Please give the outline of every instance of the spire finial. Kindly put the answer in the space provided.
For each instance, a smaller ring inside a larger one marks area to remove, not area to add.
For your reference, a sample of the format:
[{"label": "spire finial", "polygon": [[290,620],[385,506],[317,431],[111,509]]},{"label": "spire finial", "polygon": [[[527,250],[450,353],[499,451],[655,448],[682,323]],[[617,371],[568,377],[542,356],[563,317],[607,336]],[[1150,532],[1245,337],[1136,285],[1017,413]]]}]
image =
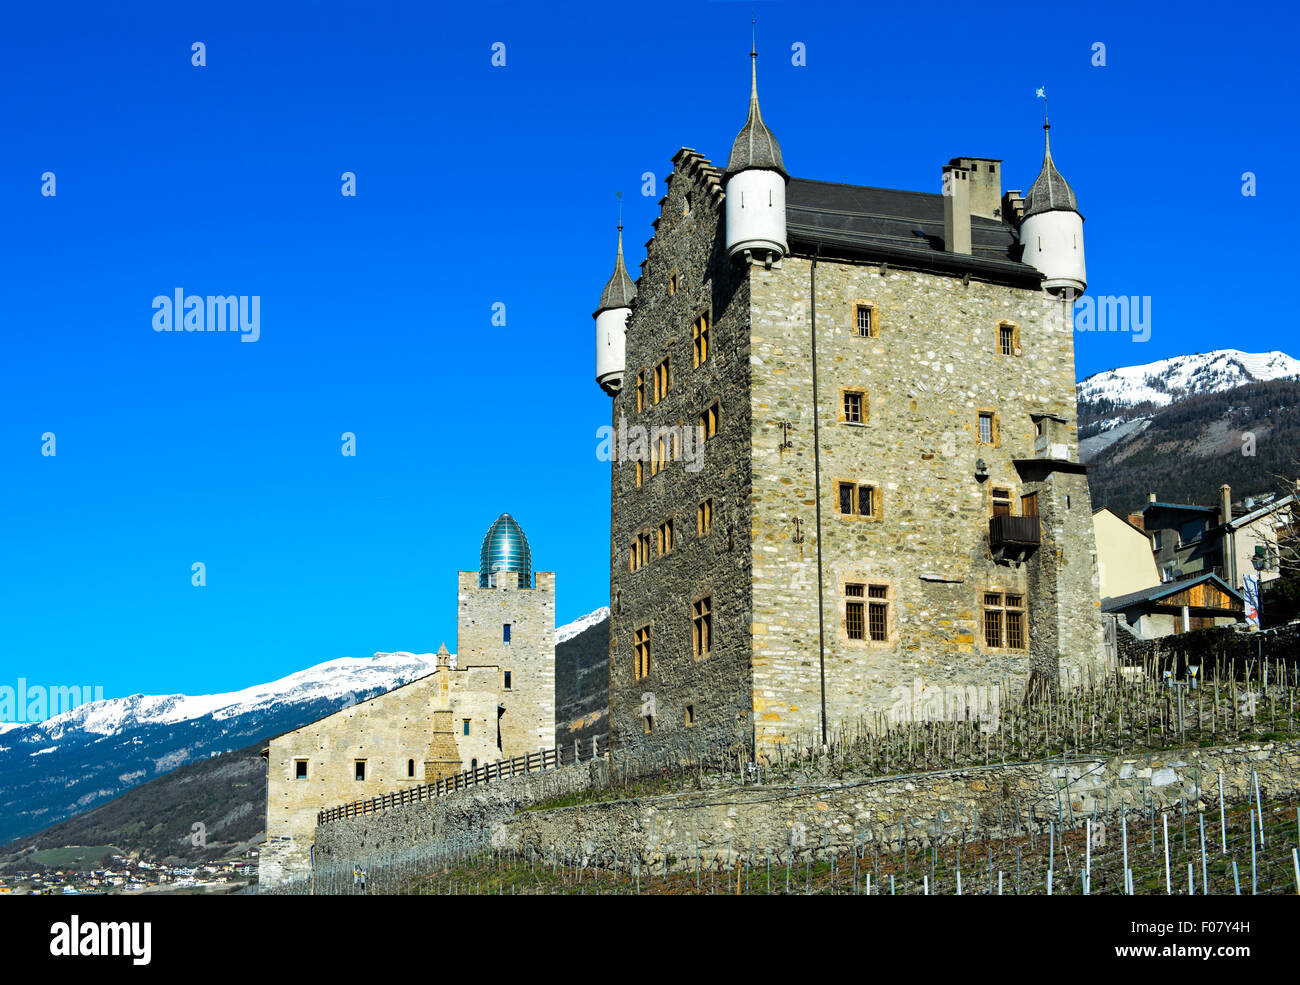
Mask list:
[{"label": "spire finial", "polygon": [[756,59],[756,19],[751,13],[751,33],[752,37],[751,52],[751,58]]},{"label": "spire finial", "polygon": [[618,225],[617,227],[619,231],[620,251],[621,249],[621,232],[623,227],[622,218],[622,211],[621,192],[617,192],[616,197],[618,200]]}]

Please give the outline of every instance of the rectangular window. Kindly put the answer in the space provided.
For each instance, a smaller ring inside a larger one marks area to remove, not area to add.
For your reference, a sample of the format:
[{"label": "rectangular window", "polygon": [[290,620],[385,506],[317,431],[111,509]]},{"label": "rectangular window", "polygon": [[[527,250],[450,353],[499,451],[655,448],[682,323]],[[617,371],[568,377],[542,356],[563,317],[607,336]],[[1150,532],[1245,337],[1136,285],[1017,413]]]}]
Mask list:
[{"label": "rectangular window", "polygon": [[673,520],[669,519],[660,524],[657,531],[658,537],[658,551],[661,556],[665,555],[671,552],[673,546],[674,530],[674,524]]},{"label": "rectangular window", "polygon": [[855,327],[858,337],[877,337],[878,329],[874,306],[860,303],[855,306]]},{"label": "rectangular window", "polygon": [[693,654],[697,659],[706,656],[711,652],[712,632],[712,622],[711,597],[706,597],[692,604],[692,632]]},{"label": "rectangular window", "polygon": [[507,623],[503,625],[503,643],[508,645],[511,641],[511,624]]},{"label": "rectangular window", "polygon": [[846,630],[849,640],[865,640],[865,604],[863,600],[865,586],[861,584],[849,584],[845,586],[846,604]]},{"label": "rectangular window", "polygon": [[657,404],[664,398],[669,391],[671,383],[670,372],[670,360],[668,356],[655,367],[654,374],[653,402]]},{"label": "rectangular window", "polygon": [[637,488],[642,488],[644,477],[644,463],[638,459],[635,463],[635,484]]},{"label": "rectangular window", "polygon": [[366,777],[366,760],[356,760],[354,763],[354,777],[356,781],[365,781]]},{"label": "rectangular window", "polygon": [[645,372],[642,370],[637,373],[636,382],[636,410],[639,412],[645,409]]},{"label": "rectangular window", "polygon": [[1039,515],[1038,510],[1037,492],[1022,496],[1022,515],[1027,517]]},{"label": "rectangular window", "polygon": [[709,337],[708,314],[701,314],[692,325],[693,366],[697,368],[708,359]]},{"label": "rectangular window", "polygon": [[713,506],[712,499],[707,499],[699,504],[697,512],[697,532],[701,537],[708,533],[711,529]]},{"label": "rectangular window", "polygon": [[871,641],[886,641],[888,637],[888,616],[887,585],[870,585],[868,589],[869,598],[868,613],[869,620],[868,627]]},{"label": "rectangular window", "polygon": [[505,690],[512,690],[512,672],[508,670],[504,671],[503,688]]},{"label": "rectangular window", "polygon": [[408,759],[408,778],[415,778],[415,759]]},{"label": "rectangular window", "polygon": [[866,395],[864,391],[856,390],[842,390],[842,421],[849,423],[859,424],[866,422]]},{"label": "rectangular window", "polygon": [[470,733],[470,719],[463,719],[463,735],[468,736]]},{"label": "rectangular window", "polygon": [[635,571],[644,566],[649,561],[651,540],[650,535],[646,534],[639,534],[630,549],[630,571]]},{"label": "rectangular window", "polygon": [[978,431],[980,443],[991,444],[994,442],[995,427],[994,426],[994,413],[981,411],[978,415]]},{"label": "rectangular window", "polygon": [[695,723],[695,711],[692,703],[685,706],[685,727],[692,727]]},{"label": "rectangular window", "polygon": [[717,433],[720,414],[720,404],[716,401],[700,414],[699,425],[705,439],[711,438]]},{"label": "rectangular window", "polygon": [[879,490],[874,486],[840,481],[838,485],[839,510],[842,515],[849,516],[874,517],[878,515],[879,499]]},{"label": "rectangular window", "polygon": [[676,294],[678,283],[678,275],[676,269],[670,275],[668,287],[668,292],[670,296]]},{"label": "rectangular window", "polygon": [[985,646],[1023,650],[1027,648],[1024,603],[1024,597],[1018,594],[995,592],[985,592],[983,596]]},{"label": "rectangular window", "polygon": [[1015,326],[1011,323],[1000,323],[998,330],[999,334],[999,350],[1002,356],[1010,356],[1015,354]]},{"label": "rectangular window", "polygon": [[644,730],[645,734],[650,734],[653,730],[653,716],[647,714],[643,719]]},{"label": "rectangular window", "polygon": [[1011,511],[1011,500],[1012,494],[1010,489],[995,487],[992,490],[992,516],[1001,516],[1010,515]]},{"label": "rectangular window", "polygon": [[635,653],[635,678],[640,679],[646,677],[650,674],[651,662],[651,629],[648,625],[634,631]]},{"label": "rectangular window", "polygon": [[308,760],[295,760],[295,779],[308,779]]}]

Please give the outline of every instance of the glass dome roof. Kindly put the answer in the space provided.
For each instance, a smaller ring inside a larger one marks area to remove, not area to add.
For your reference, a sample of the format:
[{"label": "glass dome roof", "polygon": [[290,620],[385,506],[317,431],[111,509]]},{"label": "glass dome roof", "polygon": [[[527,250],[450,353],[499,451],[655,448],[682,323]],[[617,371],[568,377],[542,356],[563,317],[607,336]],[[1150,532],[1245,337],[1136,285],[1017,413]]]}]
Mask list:
[{"label": "glass dome roof", "polygon": [[495,587],[495,573],[503,571],[520,571],[519,587],[524,588],[533,588],[530,547],[523,531],[511,515],[503,513],[491,526],[482,543],[480,558],[480,587]]}]

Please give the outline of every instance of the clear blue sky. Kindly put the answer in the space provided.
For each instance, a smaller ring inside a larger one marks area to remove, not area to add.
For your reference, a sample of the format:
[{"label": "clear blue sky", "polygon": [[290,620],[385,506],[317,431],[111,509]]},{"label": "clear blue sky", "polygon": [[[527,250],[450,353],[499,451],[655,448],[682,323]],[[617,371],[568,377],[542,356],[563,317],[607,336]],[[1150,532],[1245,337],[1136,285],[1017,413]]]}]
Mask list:
[{"label": "clear blue sky", "polygon": [[[1041,85],[1051,98],[1054,153],[1085,213],[1090,292],[1153,297],[1153,337],[1078,336],[1078,374],[1221,346],[1297,351],[1281,291],[1294,280],[1295,24],[1290,7],[1179,5],[1162,14],[1142,4],[815,6],[797,3],[448,4],[12,4],[0,17],[0,74],[6,99],[0,171],[0,283],[5,343],[0,405],[0,682],[103,684],[107,695],[235,689],[330,658],[455,645],[456,570],[476,567],[481,537],[498,513],[510,511],[528,533],[537,567],[556,571],[561,623],[608,602],[608,465],[595,460],[595,429],[609,420],[609,403],[594,384],[592,310],[612,266],[616,191],[623,191],[630,267],[635,275],[658,200],[639,195],[643,171],[663,177],[683,144],[722,162],[746,111],[751,8],[757,13],[762,106],[795,176],[938,191],[941,164],[959,153],[1003,158],[1006,182],[1027,189],[1041,162]],[[153,332],[151,299],[180,287],[188,293],[260,295],[262,338]],[[340,195],[341,172],[357,173],[357,197]],[[1240,195],[1245,170],[1258,174],[1258,197]],[[340,455],[342,432],[357,434],[357,457]],[[207,565],[207,588],[190,586],[193,562]],[[56,433],[57,457],[41,457],[42,433]],[[206,44],[207,67],[190,65],[194,41]],[[40,195],[43,172],[55,172],[57,196]],[[1106,67],[1091,66],[1093,42],[1106,44]],[[489,64],[496,41],[506,43],[506,67]],[[493,303],[506,304],[506,327],[491,326]],[[806,44],[807,66],[791,65],[793,43]]]}]

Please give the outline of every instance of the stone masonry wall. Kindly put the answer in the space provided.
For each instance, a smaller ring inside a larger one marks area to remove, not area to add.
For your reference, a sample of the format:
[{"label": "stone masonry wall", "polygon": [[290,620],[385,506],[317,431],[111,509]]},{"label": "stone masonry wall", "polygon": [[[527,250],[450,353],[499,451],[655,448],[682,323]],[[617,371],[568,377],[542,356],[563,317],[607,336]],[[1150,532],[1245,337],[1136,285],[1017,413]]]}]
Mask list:
[{"label": "stone masonry wall", "polygon": [[[736,745],[748,748],[752,742],[749,666],[750,576],[747,536],[750,524],[748,282],[724,255],[722,200],[709,187],[716,176],[692,151],[679,154],[638,284],[638,297],[627,326],[626,369],[622,391],[614,400],[614,425],[619,435],[636,426],[687,426],[693,448],[699,416],[715,401],[721,402],[717,435],[705,441],[701,469],[688,472],[685,461],[674,461],[656,475],[646,460],[641,488],[636,487],[634,461],[615,461],[611,552],[610,731],[613,744],[622,751]],[[705,596],[711,600],[713,639],[711,653],[697,660],[692,649],[692,605]],[[635,674],[634,633],[645,626],[651,630],[651,671],[641,680]],[[709,353],[700,367],[693,367],[692,324],[702,313],[709,317]],[[631,572],[629,551],[638,534],[649,534],[652,544],[647,564]],[[670,360],[671,388],[660,402],[654,403],[654,370],[666,355]],[[672,552],[661,556],[656,541],[657,525],[671,518],[675,533]],[[704,535],[697,534],[697,509],[704,500],[712,500],[712,526]],[[637,374],[644,374],[645,407],[637,412]],[[686,706],[693,708],[694,724],[688,724]],[[653,733],[646,734],[646,716],[651,716]]]},{"label": "stone masonry wall", "polygon": [[[987,534],[993,488],[1010,489],[1016,514],[1023,488],[1012,459],[1035,456],[1034,412],[1066,419],[1069,450],[1077,456],[1073,339],[1055,304],[1042,292],[874,265],[821,260],[816,269],[816,303],[827,719],[831,726],[888,712],[918,679],[926,687],[1024,682],[1029,670],[1029,651],[985,646],[980,607],[985,590],[1027,594],[1026,569],[992,562]],[[810,259],[788,256],[776,270],[751,269],[753,456],[753,703],[759,747],[816,732],[820,710],[816,531],[814,485]],[[850,641],[847,634],[845,586],[850,583],[887,585],[888,639],[884,642]],[[880,495],[875,518],[845,517],[838,512],[837,481],[875,485]],[[843,390],[865,392],[866,418],[860,425],[843,420]],[[858,337],[854,310],[858,302],[875,306],[876,337]],[[1014,323],[1020,355],[1000,355],[998,329],[1003,320]],[[993,443],[979,441],[978,411],[997,414]],[[1073,510],[1090,521],[1086,485]],[[1082,542],[1070,555],[1089,560],[1091,549]],[[982,483],[974,474],[981,458],[990,474]],[[793,424],[787,440],[780,422]]]},{"label": "stone masonry wall", "polygon": [[665,854],[680,867],[693,866],[697,845],[705,863],[732,850],[776,858],[830,850],[844,853],[864,838],[886,850],[898,844],[900,821],[906,838],[927,841],[968,837],[978,817],[979,831],[994,834],[1000,815],[1009,820],[1018,809],[1022,825],[1029,822],[1029,807],[1043,828],[1060,813],[1066,818],[1141,804],[1144,796],[1165,807],[1185,798],[1191,807],[1198,793],[1208,806],[1217,796],[1217,772],[1223,770],[1225,798],[1244,799],[1251,791],[1251,770],[1256,770],[1263,795],[1300,790],[1300,743],[1296,742],[1175,751],[1138,757],[1003,765],[844,783],[733,788],[722,794],[697,793],[595,804],[526,813],[499,820],[491,830],[494,848],[547,851],[555,847],[593,859],[638,856],[644,864],[661,863]]}]

